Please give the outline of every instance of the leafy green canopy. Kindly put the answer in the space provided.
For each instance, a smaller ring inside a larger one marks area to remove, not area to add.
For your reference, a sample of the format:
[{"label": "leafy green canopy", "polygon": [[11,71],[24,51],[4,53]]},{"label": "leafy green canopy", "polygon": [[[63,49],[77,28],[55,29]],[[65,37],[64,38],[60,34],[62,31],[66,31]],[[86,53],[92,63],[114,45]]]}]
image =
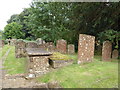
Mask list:
[{"label": "leafy green canopy", "polygon": [[15,38],[19,39],[23,37],[24,37],[24,33],[20,30],[22,29],[22,25],[20,25],[17,23],[16,22],[12,22],[12,23],[6,25],[4,29],[4,37],[7,38]]},{"label": "leafy green canopy", "polygon": [[[53,41],[54,43],[59,39],[63,39],[67,40],[68,43],[73,43],[77,48],[78,42],[78,37],[80,33],[82,33],[96,36],[96,40],[101,40],[102,43],[102,41],[107,39],[112,41],[113,42],[116,37],[112,39],[114,32],[119,33],[118,22],[119,14],[120,10],[119,3],[98,3],[100,2],[94,3],[82,3],[74,2],[76,3],[68,2],[48,2],[41,3],[43,2],[37,2],[33,1],[31,4],[31,7],[29,8],[24,9],[24,11],[17,15],[13,15],[8,21],[8,23],[15,22],[23,26],[22,28],[22,32],[24,32],[25,37],[20,37],[23,39],[27,39],[34,40],[38,38],[41,38],[45,40],[46,41]],[[112,32],[109,30],[112,30],[113,34],[109,34],[104,35],[101,33],[108,32]],[[103,36],[105,36],[107,35],[107,38],[103,39]],[[118,40],[117,43],[119,40],[119,39],[115,39]],[[117,35],[119,34],[114,34]],[[116,42],[115,45],[117,44]]]}]

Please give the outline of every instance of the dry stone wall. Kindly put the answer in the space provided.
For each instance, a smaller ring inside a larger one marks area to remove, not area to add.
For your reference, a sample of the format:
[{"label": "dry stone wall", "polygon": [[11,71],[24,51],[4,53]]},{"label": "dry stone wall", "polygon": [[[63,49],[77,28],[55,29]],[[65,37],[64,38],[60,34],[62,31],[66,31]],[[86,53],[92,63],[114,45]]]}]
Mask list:
[{"label": "dry stone wall", "polygon": [[112,53],[112,57],[113,59],[117,59],[119,54],[117,49],[114,49]]},{"label": "dry stone wall", "polygon": [[102,60],[105,61],[111,61],[111,57],[112,47],[112,43],[109,41],[105,41],[104,43],[103,41],[102,54]]},{"label": "dry stone wall", "polygon": [[93,36],[82,34],[80,34],[79,37],[78,50],[78,64],[79,64],[87,62],[91,62],[93,60],[94,56],[94,49],[95,41],[95,37]]},{"label": "dry stone wall", "polygon": [[74,44],[69,44],[68,47],[68,54],[74,54],[75,53],[75,49]]},{"label": "dry stone wall", "polygon": [[58,40],[57,43],[56,48],[58,52],[63,53],[65,54],[67,51],[67,44],[66,40],[62,39],[60,40]]}]

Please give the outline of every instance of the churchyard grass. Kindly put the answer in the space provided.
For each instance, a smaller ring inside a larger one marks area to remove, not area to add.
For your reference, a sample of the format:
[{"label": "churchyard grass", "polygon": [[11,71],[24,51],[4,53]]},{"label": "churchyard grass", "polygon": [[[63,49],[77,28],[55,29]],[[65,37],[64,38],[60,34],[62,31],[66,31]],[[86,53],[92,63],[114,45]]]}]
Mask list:
[{"label": "churchyard grass", "polygon": [[[57,70],[51,72],[43,76],[37,78],[36,80],[40,81],[38,82],[43,82],[47,83],[48,82],[55,81],[57,80],[60,84],[62,87],[67,88],[117,88],[118,86],[118,64],[117,60],[110,62],[105,62],[101,61],[100,62],[101,58],[100,56],[95,56],[94,61],[90,63],[88,63],[81,65],[76,64],[70,65],[66,67],[61,68]],[[74,58],[76,57],[74,56],[73,56]],[[77,58],[77,55],[76,56]]]},{"label": "churchyard grass", "polygon": [[5,54],[8,50],[8,49],[12,47],[13,46],[6,45],[5,46],[1,48],[0,55],[1,57],[5,55]]},{"label": "churchyard grass", "polygon": [[[26,58],[15,58],[15,47],[13,46],[6,46],[10,48],[11,48],[11,49],[4,63],[4,66],[6,70],[7,68],[7,73],[10,74],[14,74],[25,73],[25,64]],[[4,47],[3,50],[4,52]],[[5,49],[6,49],[6,48],[5,47]]]}]

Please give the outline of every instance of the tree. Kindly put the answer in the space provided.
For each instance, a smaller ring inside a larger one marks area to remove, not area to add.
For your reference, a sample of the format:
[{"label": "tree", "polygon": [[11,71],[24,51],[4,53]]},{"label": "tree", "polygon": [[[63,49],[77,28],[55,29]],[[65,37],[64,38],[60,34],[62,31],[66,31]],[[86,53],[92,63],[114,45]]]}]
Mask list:
[{"label": "tree", "polygon": [[11,23],[6,25],[4,29],[4,38],[6,39],[11,38],[12,39],[13,38],[20,39],[24,38],[24,33],[20,30],[22,29],[22,25],[19,24],[15,22],[13,22]]}]

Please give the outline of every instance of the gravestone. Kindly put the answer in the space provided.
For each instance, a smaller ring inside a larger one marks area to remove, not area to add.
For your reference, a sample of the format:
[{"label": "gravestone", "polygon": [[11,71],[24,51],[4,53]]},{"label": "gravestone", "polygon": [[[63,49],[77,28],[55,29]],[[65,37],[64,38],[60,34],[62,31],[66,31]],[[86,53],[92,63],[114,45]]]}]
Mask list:
[{"label": "gravestone", "polygon": [[38,46],[36,42],[27,42],[26,44],[26,48],[38,48]]},{"label": "gravestone", "polygon": [[52,53],[39,48],[28,48],[26,49],[27,53],[27,58],[28,56],[27,65],[27,69],[28,75],[30,75],[33,76],[31,75],[35,76],[39,75],[44,74],[47,72],[49,65],[48,59],[51,54],[52,56]]},{"label": "gravestone", "polygon": [[95,41],[95,37],[93,36],[82,34],[80,34],[79,37],[78,50],[78,64],[84,63],[87,62],[91,62],[93,60],[94,56],[94,51]]},{"label": "gravestone", "polygon": [[112,53],[112,57],[113,59],[117,59],[119,54],[117,49],[114,49]]},{"label": "gravestone", "polygon": [[16,40],[15,49],[15,54],[16,58],[19,58],[27,56],[26,55],[26,53],[24,52],[26,52],[25,48],[25,44],[27,44],[22,40],[18,40],[17,42]]},{"label": "gravestone", "polygon": [[68,54],[74,54],[75,53],[75,49],[74,44],[69,44],[68,47]]},{"label": "gravestone", "polygon": [[5,44],[4,40],[0,40],[0,47],[3,47]]},{"label": "gravestone", "polygon": [[62,39],[61,40],[57,40],[57,43],[56,48],[58,52],[63,53],[65,54],[67,51],[67,44],[66,40]]},{"label": "gravestone", "polygon": [[105,61],[111,61],[111,57],[112,47],[112,43],[109,41],[105,41],[103,42],[102,53],[102,60]]},{"label": "gravestone", "polygon": [[47,42],[46,45],[46,50],[52,52],[54,52],[56,50],[55,46],[53,42]]},{"label": "gravestone", "polygon": [[45,42],[46,41],[42,40],[42,38],[38,38],[36,41],[38,45],[45,44]]},{"label": "gravestone", "polygon": [[17,40],[15,39],[10,39],[10,45],[14,46],[15,45]]}]

